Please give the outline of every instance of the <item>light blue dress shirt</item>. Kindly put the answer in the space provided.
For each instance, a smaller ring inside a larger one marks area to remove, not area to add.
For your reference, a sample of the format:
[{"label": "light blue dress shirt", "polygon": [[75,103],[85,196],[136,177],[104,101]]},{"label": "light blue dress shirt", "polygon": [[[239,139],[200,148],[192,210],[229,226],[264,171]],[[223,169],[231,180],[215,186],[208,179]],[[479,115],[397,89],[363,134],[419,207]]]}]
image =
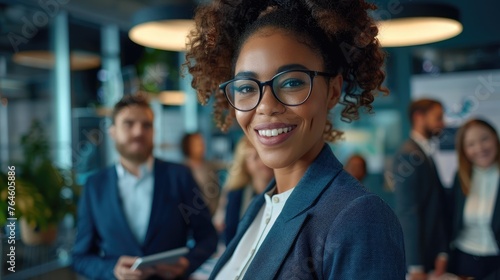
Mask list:
[{"label": "light blue dress shirt", "polygon": [[149,224],[153,198],[154,186],[154,179],[153,168],[154,160],[151,156],[147,162],[140,166],[139,173],[139,177],[137,177],[126,170],[121,163],[116,163],[116,168],[118,179],[118,185],[119,193],[125,217],[132,232],[139,244],[143,244]]}]

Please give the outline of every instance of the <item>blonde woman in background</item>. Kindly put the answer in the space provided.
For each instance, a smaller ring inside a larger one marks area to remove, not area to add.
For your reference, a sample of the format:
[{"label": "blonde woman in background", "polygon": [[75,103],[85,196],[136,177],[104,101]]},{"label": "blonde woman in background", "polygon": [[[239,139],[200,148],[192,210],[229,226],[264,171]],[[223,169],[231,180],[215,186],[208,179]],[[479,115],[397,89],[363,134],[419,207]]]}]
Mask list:
[{"label": "blonde woman in background", "polygon": [[[224,217],[223,227],[224,241],[227,246],[236,233],[238,223],[254,196],[263,192],[273,177],[273,170],[263,164],[257,152],[244,135],[239,141],[235,150],[233,163],[230,167],[226,181],[223,188],[223,199],[226,201],[220,204],[224,207],[223,212],[219,215]],[[219,228],[221,227],[219,221]]]}]

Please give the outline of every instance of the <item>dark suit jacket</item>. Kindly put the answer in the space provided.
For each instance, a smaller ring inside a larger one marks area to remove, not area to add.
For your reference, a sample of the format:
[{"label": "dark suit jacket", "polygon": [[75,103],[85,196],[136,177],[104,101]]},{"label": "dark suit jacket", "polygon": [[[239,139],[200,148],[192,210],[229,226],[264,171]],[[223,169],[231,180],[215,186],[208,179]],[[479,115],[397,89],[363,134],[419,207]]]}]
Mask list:
[{"label": "dark suit jacket", "polygon": [[252,188],[251,192],[253,197],[255,197],[255,193],[251,185],[248,185],[241,189],[230,191],[227,194],[227,201],[225,217],[224,238],[226,246],[229,244],[236,234],[237,228],[242,215],[246,212],[246,208],[244,209],[244,205],[248,205],[248,203],[245,199],[248,194],[248,188]]},{"label": "dark suit jacket", "polygon": [[90,177],[85,186],[78,207],[77,235],[73,251],[73,268],[79,273],[93,279],[114,279],[113,269],[119,257],[124,255],[135,256],[144,256],[184,246],[185,246],[191,233],[196,243],[187,256],[190,263],[187,273],[191,273],[197,268],[215,251],[217,243],[217,234],[212,224],[209,212],[202,200],[201,194],[188,168],[184,166],[155,159],[154,166],[154,194],[150,219],[144,243],[140,245],[134,237],[127,223],[120,200],[115,166],[110,167]]},{"label": "dark suit jacket", "polygon": [[439,253],[448,251],[447,233],[445,223],[445,194],[436,169],[431,159],[426,156],[424,152],[413,139],[409,139],[403,145],[395,157],[391,177],[393,181],[395,190],[395,209],[404,233],[405,246],[407,265],[423,265],[426,271],[433,270],[435,259]]},{"label": "dark suit jacket", "polygon": [[224,222],[225,222],[224,233],[224,239],[227,246],[232,239],[233,239],[236,233],[238,224],[239,223],[242,212],[241,210],[242,206],[244,193],[245,189],[238,189],[240,190],[235,190],[227,193],[227,199],[226,212]]},{"label": "dark suit jacket", "polygon": [[[334,279],[338,280],[363,279],[386,280],[397,279],[401,280],[405,278],[404,247],[401,229],[396,217],[389,207],[377,196],[366,191],[356,179],[346,173],[333,154],[327,144],[304,175],[288,199],[282,211],[256,254],[243,279]],[[264,194],[260,194],[252,202],[240,223],[235,237],[231,242],[215,267],[210,279],[214,279],[216,275],[229,259],[246,231],[265,202]],[[275,184],[274,180],[269,186],[268,190]]]},{"label": "dark suit jacket", "polygon": [[[452,195],[452,200],[450,204],[452,210],[451,213],[452,228],[451,233],[451,241],[455,240],[463,227],[463,217],[466,198],[464,194],[461,189],[461,185],[459,180],[458,175],[456,175],[454,181],[451,191]],[[497,193],[493,215],[491,223],[491,227],[495,237],[498,247],[500,247],[500,190]],[[500,189],[500,180],[498,183]]]}]

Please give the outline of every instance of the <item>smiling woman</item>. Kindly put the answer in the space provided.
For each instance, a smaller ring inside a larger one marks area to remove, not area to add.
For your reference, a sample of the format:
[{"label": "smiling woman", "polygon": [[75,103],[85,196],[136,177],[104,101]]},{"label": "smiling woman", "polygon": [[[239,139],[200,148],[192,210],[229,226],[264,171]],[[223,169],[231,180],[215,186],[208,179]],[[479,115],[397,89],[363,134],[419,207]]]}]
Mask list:
[{"label": "smiling woman", "polygon": [[199,9],[195,17],[196,27],[191,36],[186,66],[193,77],[192,85],[197,91],[200,100],[205,101],[211,96],[215,97],[214,113],[217,123],[225,131],[235,117],[264,164],[272,168],[275,176],[264,193],[256,197],[241,220],[238,231],[214,269],[210,279],[283,279],[287,278],[312,279],[404,279],[405,271],[403,241],[400,225],[392,211],[380,198],[367,192],[357,180],[345,172],[325,141],[334,141],[342,134],[334,129],[328,117],[329,112],[340,102],[345,106],[341,117],[346,120],[358,119],[358,110],[363,107],[369,111],[376,91],[388,92],[381,85],[385,76],[381,69],[385,57],[376,39],[377,27],[366,11],[376,7],[363,1],[262,1],[216,1]]},{"label": "smiling woman", "polygon": [[500,219],[500,143],[498,134],[495,128],[488,122],[480,119],[471,119],[464,123],[457,132],[456,145],[458,156],[459,169],[455,177],[454,183],[451,189],[451,200],[448,204],[450,207],[451,233],[453,248],[451,252],[450,271],[465,278],[484,279],[497,279],[500,275]]}]

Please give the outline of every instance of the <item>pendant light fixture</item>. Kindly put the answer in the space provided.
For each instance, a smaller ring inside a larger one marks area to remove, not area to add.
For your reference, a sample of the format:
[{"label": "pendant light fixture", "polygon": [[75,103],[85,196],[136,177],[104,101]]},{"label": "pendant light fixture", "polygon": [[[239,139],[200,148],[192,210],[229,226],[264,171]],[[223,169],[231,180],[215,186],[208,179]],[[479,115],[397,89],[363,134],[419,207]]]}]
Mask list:
[{"label": "pendant light fixture", "polygon": [[438,3],[428,3],[412,1],[413,2],[402,2],[400,6],[394,9],[390,19],[379,21],[379,32],[378,39],[383,47],[399,47],[426,44],[445,40],[456,36],[462,32],[463,27],[460,21],[460,14],[458,9],[450,5]]},{"label": "pendant light fixture", "polygon": [[[456,36],[462,32],[463,27],[460,21],[460,13],[458,9],[448,4],[431,2],[420,2],[413,0],[407,0],[391,10],[386,18],[379,21],[379,32],[378,39],[383,47],[400,47],[426,44],[445,40]],[[185,51],[187,34],[194,28],[193,16],[196,4],[192,3],[185,4],[174,4],[148,7],[138,11],[132,18],[132,27],[129,32],[130,39],[140,45],[160,50],[179,51]]]},{"label": "pendant light fixture", "polygon": [[195,8],[195,4],[189,3],[190,4],[174,5],[175,4],[148,7],[138,11],[132,18],[132,27],[129,32],[129,38],[134,42],[140,45],[160,50],[179,51],[184,51],[186,48],[186,38],[189,33],[194,27],[194,22],[193,17]]}]

